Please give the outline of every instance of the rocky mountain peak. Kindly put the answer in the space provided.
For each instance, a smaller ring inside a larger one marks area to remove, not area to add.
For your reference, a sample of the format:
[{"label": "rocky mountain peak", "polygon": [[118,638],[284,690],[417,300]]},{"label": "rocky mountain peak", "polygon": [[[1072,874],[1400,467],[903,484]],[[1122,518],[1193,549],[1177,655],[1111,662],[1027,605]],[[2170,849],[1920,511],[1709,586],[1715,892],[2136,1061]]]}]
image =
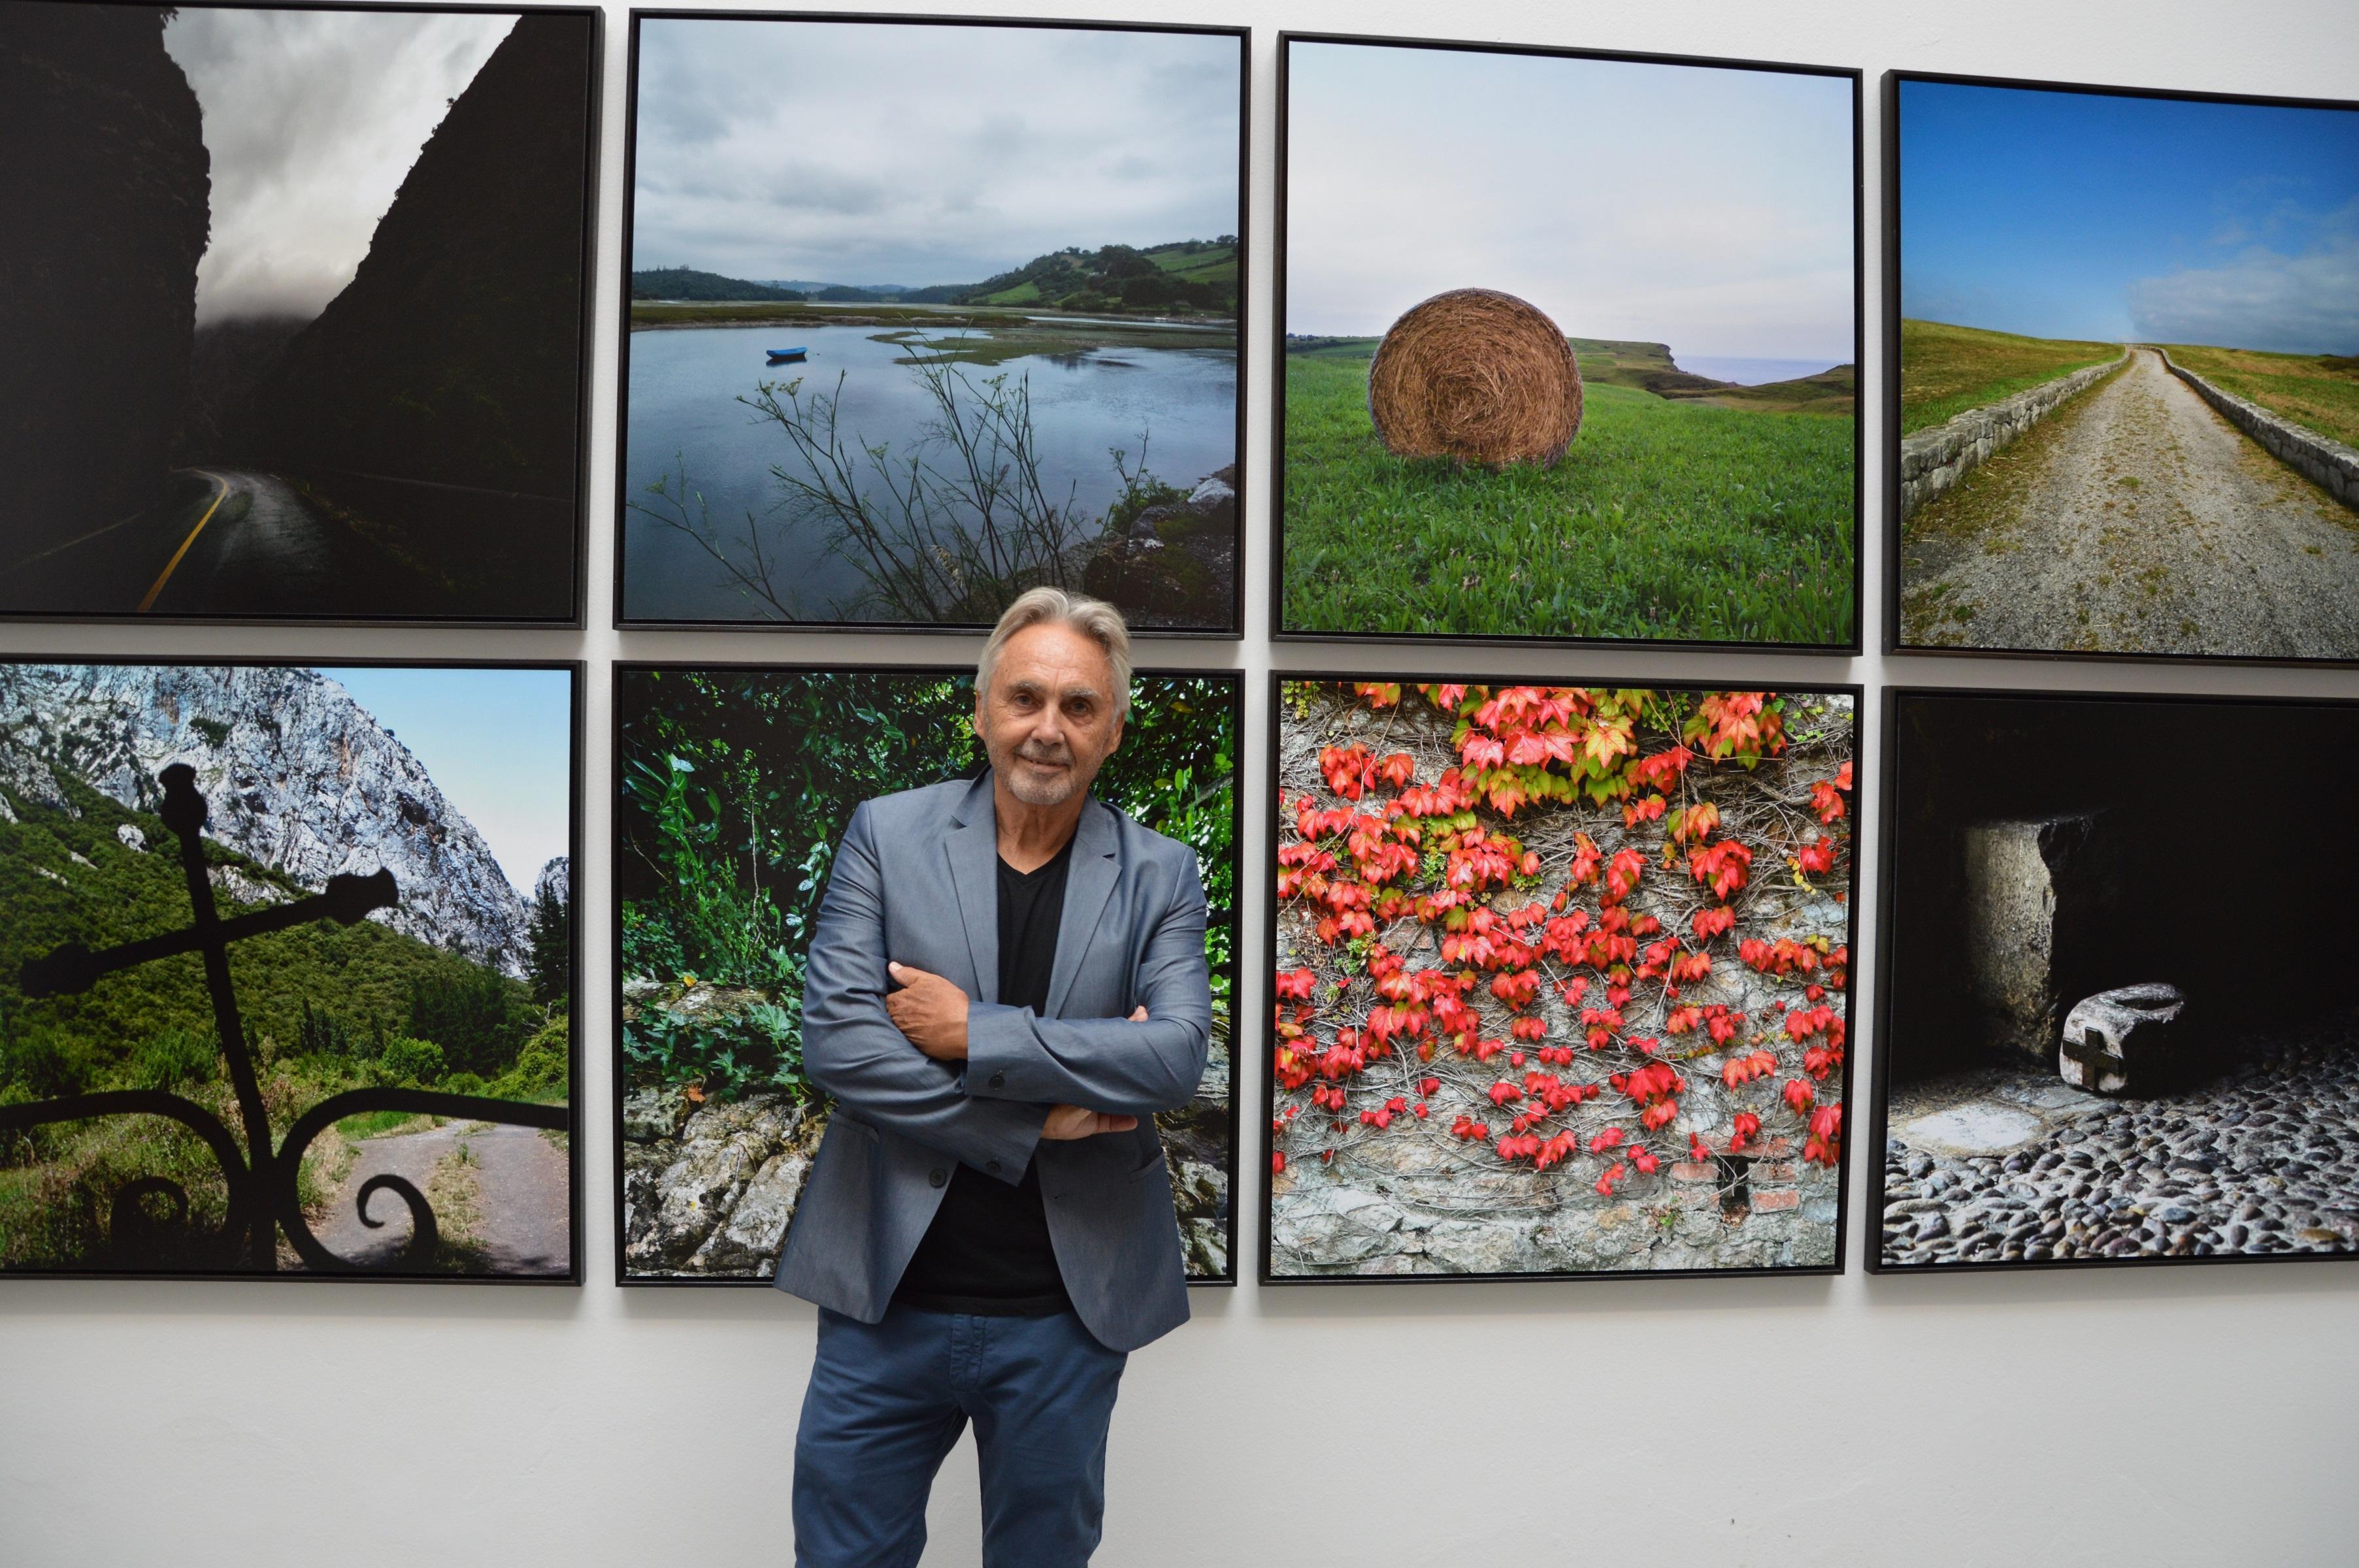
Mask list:
[{"label": "rocky mountain peak", "polygon": [[401,889],[399,904],[370,917],[413,936],[520,978],[527,947],[526,906],[476,829],[444,796],[419,761],[327,674],[297,666],[0,665],[0,810],[12,793],[21,804],[71,809],[60,780],[69,776],[128,806],[153,812],[161,801],[160,773],[173,762],[190,764],[211,808],[206,835],[317,890],[336,873],[390,870]]}]

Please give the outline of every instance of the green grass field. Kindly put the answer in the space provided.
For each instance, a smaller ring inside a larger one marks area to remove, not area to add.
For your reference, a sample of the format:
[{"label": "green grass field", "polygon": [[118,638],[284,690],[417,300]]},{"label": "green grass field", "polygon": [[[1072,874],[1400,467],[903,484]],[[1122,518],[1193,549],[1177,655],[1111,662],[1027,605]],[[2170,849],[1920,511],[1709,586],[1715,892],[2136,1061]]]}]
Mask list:
[{"label": "green grass field", "polygon": [[1398,460],[1384,450],[1364,406],[1369,340],[1332,340],[1288,353],[1286,372],[1284,627],[1296,631],[1842,643],[1853,637],[1854,420],[1814,414],[1763,412],[1662,398],[1624,384],[1588,384],[1582,431],[1556,468],[1488,470]]},{"label": "green grass field", "polygon": [[2288,354],[2192,345],[2167,345],[2172,360],[2221,387],[2332,439],[2359,448],[2359,357]]},{"label": "green grass field", "polygon": [[2103,342],[2036,339],[1924,320],[1904,319],[1901,324],[1900,424],[1904,435],[1938,425],[1962,412],[1986,405],[2088,366],[2115,359],[2122,351],[2119,345]]}]

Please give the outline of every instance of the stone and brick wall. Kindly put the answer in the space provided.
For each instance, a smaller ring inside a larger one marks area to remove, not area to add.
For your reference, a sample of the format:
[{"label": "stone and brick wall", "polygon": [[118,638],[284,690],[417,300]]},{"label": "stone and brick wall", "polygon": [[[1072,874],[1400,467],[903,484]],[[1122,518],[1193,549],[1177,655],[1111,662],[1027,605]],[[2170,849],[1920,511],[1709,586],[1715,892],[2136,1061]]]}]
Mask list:
[{"label": "stone and brick wall", "polygon": [[2158,349],[2166,366],[2217,411],[2277,459],[2321,486],[2349,508],[2359,511],[2359,450],[2297,425],[2243,398],[2221,389],[2171,359],[2167,351]]}]

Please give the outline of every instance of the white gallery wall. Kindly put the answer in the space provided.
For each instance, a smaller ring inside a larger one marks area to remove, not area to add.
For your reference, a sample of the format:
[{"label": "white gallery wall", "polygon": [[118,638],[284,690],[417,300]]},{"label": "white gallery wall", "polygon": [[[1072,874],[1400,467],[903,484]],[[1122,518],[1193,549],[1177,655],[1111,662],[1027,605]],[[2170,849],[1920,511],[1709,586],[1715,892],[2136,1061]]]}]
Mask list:
[{"label": "white gallery wall", "polygon": [[[1857,1051],[1849,1271],[1840,1277],[1196,1290],[1194,1323],[1134,1357],[1114,1422],[1103,1564],[1450,1565],[1538,1562],[1727,1563],[2350,1563],[2359,1559],[2359,1265],[2325,1263],[1871,1279],[1860,1267],[1869,1085]],[[815,1311],[771,1291],[617,1290],[614,1278],[606,661],[615,658],[933,660],[973,654],[976,639],[793,633],[615,633],[610,627],[626,12],[608,6],[588,630],[573,633],[0,625],[1,653],[582,658],[590,661],[582,997],[588,1281],[584,1288],[0,1281],[0,1565],[658,1563],[790,1561],[788,1480]],[[1152,644],[1152,662],[1246,671],[1247,846],[1266,835],[1265,673],[1371,662],[1444,675],[1864,683],[1862,890],[1876,884],[1882,687],[1900,683],[2359,697],[2359,672],[1881,656],[1884,542],[1871,501],[1862,658],[1426,647],[1353,652],[1267,641],[1268,366],[1277,32],[1288,28],[1530,42],[1858,67],[1866,72],[1868,367],[1881,364],[1876,74],[1892,68],[2269,94],[2359,97],[2359,4],[2331,0],[1985,0],[1972,5],[1886,0],[1234,0],[1223,5],[1112,0],[1081,17],[1251,24],[1255,27],[1246,638]],[[1240,1037],[1240,1263],[1257,1255],[1265,910],[1249,860]],[[972,1446],[961,1445],[937,1487],[928,1564],[979,1562]],[[1882,495],[1880,398],[1863,397],[1868,497]],[[1855,1016],[1874,1018],[1875,932],[1864,921]],[[1561,155],[1569,171],[1587,157],[1572,124]],[[1063,12],[978,0],[973,11]]]}]

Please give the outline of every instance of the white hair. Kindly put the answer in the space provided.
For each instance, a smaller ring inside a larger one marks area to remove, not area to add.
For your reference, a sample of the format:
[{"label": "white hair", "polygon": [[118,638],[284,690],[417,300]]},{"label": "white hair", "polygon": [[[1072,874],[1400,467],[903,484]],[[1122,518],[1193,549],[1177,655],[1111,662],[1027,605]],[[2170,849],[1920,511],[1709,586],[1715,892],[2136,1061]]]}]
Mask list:
[{"label": "white hair", "polygon": [[1048,586],[1031,588],[1008,605],[985,643],[977,665],[978,697],[987,697],[995,666],[1004,646],[1016,633],[1034,625],[1054,622],[1088,636],[1103,649],[1112,668],[1114,691],[1110,694],[1117,721],[1125,718],[1130,705],[1131,668],[1128,631],[1120,611],[1109,602]]}]

